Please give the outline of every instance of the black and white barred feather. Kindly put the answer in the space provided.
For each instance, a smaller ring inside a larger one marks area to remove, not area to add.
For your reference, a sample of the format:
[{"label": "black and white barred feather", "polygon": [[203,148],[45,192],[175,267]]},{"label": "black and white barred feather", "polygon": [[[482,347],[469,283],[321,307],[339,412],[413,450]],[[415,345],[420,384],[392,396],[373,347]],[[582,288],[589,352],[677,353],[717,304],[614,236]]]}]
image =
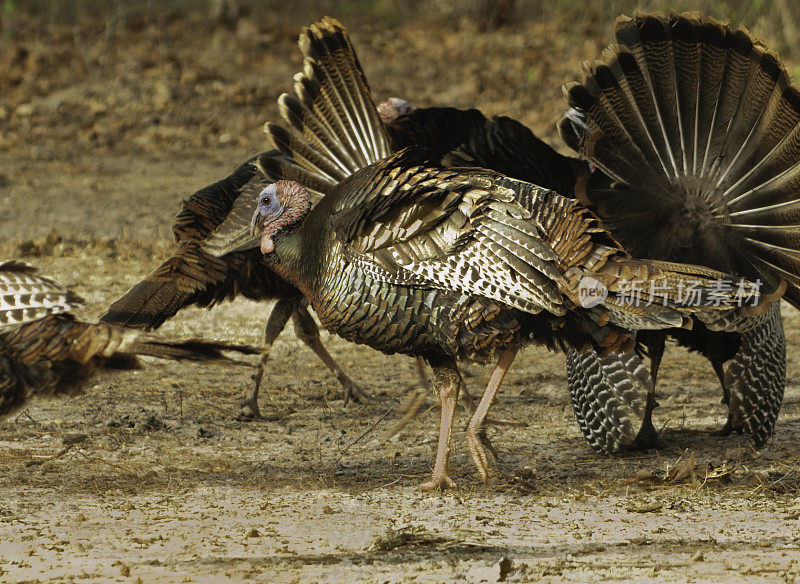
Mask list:
[{"label": "black and white barred feather", "polygon": [[[585,66],[583,83],[567,85],[565,93],[571,107],[558,126],[564,141],[602,171],[576,185],[576,196],[599,212],[607,226],[635,256],[701,264],[763,282],[762,293],[783,298],[800,308],[800,99],[800,92],[792,85],[779,58],[743,29],[693,14],[622,16],[616,22],[617,43],[604,51],[601,60]],[[778,308],[754,318],[737,315],[711,328],[742,332],[738,351],[722,380],[726,395],[734,382],[742,398],[729,400],[729,429],[749,434],[758,445],[772,434],[785,383],[785,346]],[[705,332],[694,336],[681,334],[678,341],[707,355],[719,373],[727,358],[718,347],[727,337]],[[593,390],[572,384],[572,394]],[[570,379],[579,380],[589,376],[571,372]],[[636,432],[631,430],[625,439],[632,444]]]},{"label": "black and white barred feather", "polygon": [[55,282],[36,273],[38,269],[26,263],[16,260],[0,262],[0,332],[44,317],[48,315],[66,312],[82,304],[83,300],[76,294]]}]

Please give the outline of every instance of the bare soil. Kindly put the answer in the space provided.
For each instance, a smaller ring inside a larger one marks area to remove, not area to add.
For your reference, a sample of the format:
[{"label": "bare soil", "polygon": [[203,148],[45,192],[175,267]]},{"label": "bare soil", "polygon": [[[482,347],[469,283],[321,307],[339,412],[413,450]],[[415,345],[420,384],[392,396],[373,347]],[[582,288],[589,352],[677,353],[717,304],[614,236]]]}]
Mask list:
[{"label": "bare soil", "polygon": [[[0,428],[0,582],[606,582],[800,582],[800,391],[798,353],[800,317],[786,305],[789,383],[774,440],[757,451],[742,437],[710,435],[725,422],[720,389],[707,361],[672,347],[664,362],[655,421],[662,438],[659,450],[614,458],[592,454],[578,431],[567,396],[563,357],[532,346],[521,354],[500,395],[492,417],[524,424],[489,429],[500,458],[491,484],[479,483],[459,431],[454,434],[453,474],[459,488],[441,495],[422,495],[416,488],[430,473],[438,420],[436,403],[397,439],[383,444],[381,435],[396,419],[399,402],[416,382],[413,360],[350,344],[324,333],[330,351],[375,400],[343,408],[338,383],[288,329],[275,345],[261,406],[267,421],[236,422],[239,401],[251,383],[250,370],[150,362],[143,371],[100,374],[90,392],[74,400],[40,403]],[[181,197],[219,178],[251,154],[267,148],[259,127],[276,116],[275,100],[299,67],[295,28],[276,18],[274,23],[242,20],[232,29],[188,21],[131,23],[110,33],[101,21],[60,29],[21,19],[0,54],[0,257],[25,257],[87,299],[84,317],[93,317],[171,253],[170,225]],[[413,22],[378,31],[375,23],[356,19],[351,30],[376,96],[399,95],[418,105],[447,104],[517,117],[555,145],[554,123],[563,107],[559,89],[608,39],[584,40],[556,22],[485,32],[465,23]],[[189,308],[162,328],[164,333],[259,343],[270,305],[237,300],[208,311]],[[488,370],[466,365],[473,394],[487,381]]]}]

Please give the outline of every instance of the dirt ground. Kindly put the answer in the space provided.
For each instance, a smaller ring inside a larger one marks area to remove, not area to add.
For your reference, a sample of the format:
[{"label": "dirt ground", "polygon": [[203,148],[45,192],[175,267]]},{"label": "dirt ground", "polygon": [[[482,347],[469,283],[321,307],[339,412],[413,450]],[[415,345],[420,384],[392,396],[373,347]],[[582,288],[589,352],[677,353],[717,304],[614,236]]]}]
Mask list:
[{"label": "dirt ground", "polygon": [[[416,487],[431,471],[438,419],[436,403],[396,440],[381,443],[403,397],[416,380],[412,359],[386,356],[323,333],[326,346],[375,400],[343,408],[338,383],[288,329],[275,345],[261,406],[265,422],[236,422],[237,405],[250,383],[251,370],[153,363],[143,371],[102,374],[87,395],[68,401],[41,403],[0,427],[0,582],[606,582],[800,582],[800,362],[800,316],[785,305],[789,381],[774,440],[758,452],[739,436],[717,437],[707,433],[725,422],[721,393],[710,366],[699,357],[671,347],[664,363],[655,422],[663,437],[658,451],[612,458],[593,455],[578,431],[567,396],[563,357],[532,347],[522,352],[499,397],[492,417],[523,423],[522,427],[496,426],[489,433],[499,453],[498,474],[488,486],[477,481],[461,431],[455,433],[452,469],[459,488],[441,495],[422,495]],[[87,299],[84,316],[92,317],[171,253],[170,224],[181,197],[221,177],[245,158],[267,147],[259,128],[276,117],[275,101],[299,66],[294,24],[241,20],[233,29],[189,22],[132,22],[112,31],[100,21],[60,28],[21,18],[0,52],[0,257],[24,257]],[[400,95],[419,105],[448,104],[516,116],[555,145],[554,123],[563,107],[559,88],[609,39],[582,40],[556,24],[529,24],[486,33],[466,24],[406,23],[379,32],[366,18],[352,24],[353,35],[376,96]],[[270,305],[238,301],[208,311],[189,308],[162,328],[165,333],[259,343]],[[467,365],[468,384],[476,393],[488,378],[485,369]]]}]

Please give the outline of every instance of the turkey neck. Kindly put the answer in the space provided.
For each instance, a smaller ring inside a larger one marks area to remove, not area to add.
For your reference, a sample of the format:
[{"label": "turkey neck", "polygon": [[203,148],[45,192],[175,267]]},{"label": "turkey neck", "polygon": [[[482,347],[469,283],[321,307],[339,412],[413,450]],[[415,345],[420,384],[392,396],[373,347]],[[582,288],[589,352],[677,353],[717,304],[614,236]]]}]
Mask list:
[{"label": "turkey neck", "polygon": [[[278,233],[274,238],[275,250],[264,256],[265,262],[275,273],[292,284],[308,297],[312,294],[313,283],[317,278],[319,270],[320,246],[321,237],[308,237],[304,225],[290,233]],[[317,245],[313,244],[316,239]]]}]

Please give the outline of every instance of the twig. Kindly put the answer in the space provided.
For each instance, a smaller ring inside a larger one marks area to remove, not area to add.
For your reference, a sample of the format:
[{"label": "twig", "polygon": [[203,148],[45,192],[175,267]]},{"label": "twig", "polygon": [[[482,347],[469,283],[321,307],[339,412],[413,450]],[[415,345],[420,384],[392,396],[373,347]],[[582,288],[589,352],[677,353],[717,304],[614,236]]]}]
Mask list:
[{"label": "twig", "polygon": [[348,451],[353,446],[365,437],[370,433],[394,410],[394,406],[386,411],[377,421],[364,432],[344,448],[341,452],[338,458],[334,462],[332,466],[336,467]]},{"label": "twig", "polygon": [[71,450],[75,444],[69,444],[63,448],[56,454],[49,457],[37,460],[32,460],[25,463],[25,467],[29,468],[34,466],[38,466],[43,464],[47,462],[55,460],[61,457]]}]

